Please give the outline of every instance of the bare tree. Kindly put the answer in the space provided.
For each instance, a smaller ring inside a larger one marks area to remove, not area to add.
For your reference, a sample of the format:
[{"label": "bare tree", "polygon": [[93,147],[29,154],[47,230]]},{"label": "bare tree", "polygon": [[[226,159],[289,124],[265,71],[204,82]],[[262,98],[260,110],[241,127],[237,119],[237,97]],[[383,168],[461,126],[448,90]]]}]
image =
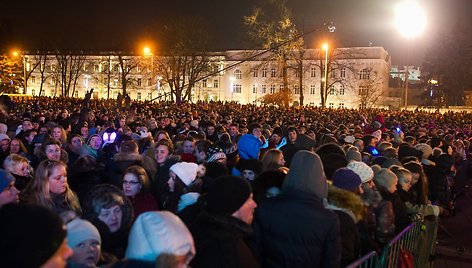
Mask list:
[{"label": "bare tree", "polygon": [[359,91],[358,98],[360,105],[360,109],[369,109],[374,107],[378,102],[384,93],[382,89],[382,83],[379,78],[377,72],[371,68],[364,68],[360,73],[361,82],[359,86]]},{"label": "bare tree", "polygon": [[70,51],[58,51],[56,55],[56,59],[58,64],[58,70],[60,73],[61,95],[66,96],[72,95],[74,94],[78,79],[84,71],[83,68],[85,62],[86,56],[81,53],[80,54],[76,54]]},{"label": "bare tree", "polygon": [[139,66],[139,61],[140,61],[138,57],[130,55],[126,55],[124,52],[120,51],[119,50],[116,54],[118,62],[117,66],[118,66],[120,74],[120,78],[122,89],[122,95],[125,96],[127,95],[127,90],[128,84],[132,83],[132,82],[129,77],[130,73]]}]

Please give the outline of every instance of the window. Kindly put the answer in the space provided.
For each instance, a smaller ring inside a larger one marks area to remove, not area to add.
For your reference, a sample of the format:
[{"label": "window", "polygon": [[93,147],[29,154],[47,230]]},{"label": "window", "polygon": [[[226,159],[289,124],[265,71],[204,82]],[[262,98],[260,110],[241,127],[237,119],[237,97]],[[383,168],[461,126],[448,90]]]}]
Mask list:
[{"label": "window", "polygon": [[316,86],[314,85],[310,85],[310,94],[312,95],[316,94]]},{"label": "window", "polygon": [[136,66],[136,71],[138,74],[141,70],[140,66]]},{"label": "window", "polygon": [[242,74],[240,70],[238,69],[234,71],[234,77],[237,79],[241,79],[242,78]]},{"label": "window", "polygon": [[202,80],[202,87],[205,88],[207,87],[207,79],[203,79],[205,80]]},{"label": "window", "polygon": [[284,85],[280,85],[279,88],[279,92],[283,92],[284,88]]},{"label": "window", "polygon": [[137,99],[140,100],[141,100],[141,92],[137,92]]},{"label": "window", "polygon": [[314,102],[310,102],[309,105],[311,106],[315,106],[315,103]]},{"label": "window", "polygon": [[267,70],[268,69],[264,68],[262,70],[262,77],[267,77]]},{"label": "window", "polygon": [[346,67],[342,68],[340,72],[340,76],[341,78],[345,78],[346,76],[346,68],[344,68]]},{"label": "window", "polygon": [[299,85],[294,85],[294,94],[299,95],[300,94],[300,90]]},{"label": "window", "polygon": [[35,89],[31,89],[33,90],[31,91],[33,96],[35,95]]},{"label": "window", "polygon": [[360,72],[360,79],[362,80],[366,80],[370,79],[370,74],[368,70],[364,68],[364,70],[363,68]]},{"label": "window", "polygon": [[253,77],[258,77],[258,70],[256,67],[253,71]]},{"label": "window", "polygon": [[147,86],[151,86],[152,84],[152,80],[153,79],[149,78],[147,80]]},{"label": "window", "polygon": [[368,94],[368,87],[366,86],[359,86],[359,95],[364,96],[367,94]]},{"label": "window", "polygon": [[233,87],[233,93],[241,93],[241,85],[239,84],[234,84]]},{"label": "window", "polygon": [[75,91],[74,95],[76,99],[77,98],[80,97],[78,95],[78,91]]},{"label": "window", "polygon": [[334,103],[329,103],[329,108],[333,109],[334,107]]},{"label": "window", "polygon": [[330,87],[328,90],[328,94],[331,95],[335,95],[336,90],[335,89],[334,87]]},{"label": "window", "polygon": [[275,92],[275,85],[270,85],[270,94],[274,94]]},{"label": "window", "polygon": [[311,67],[310,72],[310,76],[312,77],[316,77],[316,68],[315,67]]},{"label": "window", "polygon": [[100,70],[99,65],[97,64],[95,64],[93,68],[94,73],[95,72],[99,72]]},{"label": "window", "polygon": [[272,68],[271,69],[271,77],[276,77],[276,68],[274,67]]},{"label": "window", "polygon": [[147,93],[147,99],[150,100],[152,99],[152,93]]},{"label": "window", "polygon": [[35,76],[31,76],[31,83],[33,83],[34,85],[35,81]]},{"label": "window", "polygon": [[137,79],[137,84],[138,86],[142,86],[142,79],[140,78]]},{"label": "window", "polygon": [[345,95],[345,86],[343,85],[341,85],[339,89],[339,95]]},{"label": "window", "polygon": [[332,70],[330,74],[331,79],[332,78],[336,78],[336,71],[334,70]]},{"label": "window", "polygon": [[295,72],[295,77],[299,78],[300,77],[300,73],[297,69]]},{"label": "window", "polygon": [[218,88],[219,86],[219,81],[218,80],[214,80],[213,82],[213,86],[214,88]]},{"label": "window", "polygon": [[266,94],[266,85],[263,85],[261,86],[262,94]]},{"label": "window", "polygon": [[256,94],[257,92],[257,85],[254,84],[253,87],[252,92]]},{"label": "window", "polygon": [[339,103],[338,109],[339,108],[343,109],[344,107],[344,103]]},{"label": "window", "polygon": [[114,79],[113,84],[113,86],[118,86],[118,79]]},{"label": "window", "polygon": [[50,66],[51,71],[56,71],[56,64],[55,66],[54,64]]}]

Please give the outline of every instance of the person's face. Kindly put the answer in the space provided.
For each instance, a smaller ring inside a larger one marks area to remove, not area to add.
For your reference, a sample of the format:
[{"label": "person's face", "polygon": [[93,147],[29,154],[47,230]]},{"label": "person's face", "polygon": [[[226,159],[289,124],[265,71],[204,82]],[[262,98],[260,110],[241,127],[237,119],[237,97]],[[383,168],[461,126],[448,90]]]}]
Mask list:
[{"label": "person's face", "polygon": [[44,126],[45,127],[41,127],[39,131],[39,134],[48,134],[48,128]]},{"label": "person's face", "polygon": [[32,122],[33,129],[38,130],[40,125],[38,122],[34,122],[33,124]]},{"label": "person's face", "polygon": [[45,152],[47,159],[54,160],[60,160],[61,153],[61,149],[58,145],[54,144],[49,144],[51,145],[47,145],[45,149]]},{"label": "person's face", "polygon": [[271,141],[275,142],[277,144],[280,142],[281,138],[280,136],[276,134],[272,134],[271,139]]},{"label": "person's face", "polygon": [[139,193],[141,189],[141,184],[139,180],[135,174],[131,173],[127,173],[123,178],[123,191],[127,197],[128,196],[133,197]]},{"label": "person's face", "polygon": [[229,132],[230,136],[236,136],[234,135],[238,134],[239,131],[237,127],[235,126],[230,126],[229,128]]},{"label": "person's face", "polygon": [[52,132],[52,136],[56,139],[60,141],[61,141],[62,136],[62,132],[60,128],[55,127]]},{"label": "person's face", "polygon": [[288,133],[288,138],[291,143],[294,143],[295,142],[297,138],[297,134],[296,131],[291,131],[289,132]]},{"label": "person's face", "polygon": [[395,181],[392,185],[387,188],[388,192],[393,193],[397,190],[396,186],[398,183],[398,179],[395,179]]},{"label": "person's face", "polygon": [[213,134],[215,131],[215,127],[211,126],[208,126],[207,129],[207,133],[209,136],[213,135]]},{"label": "person's face", "polygon": [[251,225],[253,220],[254,211],[257,206],[253,199],[253,195],[251,194],[250,196],[244,204],[240,207],[238,211],[237,211],[231,215],[241,220],[249,225]]},{"label": "person's face", "polygon": [[95,150],[99,150],[102,144],[102,139],[100,137],[96,136],[95,136],[91,138],[89,144],[91,148]]},{"label": "person's face", "polygon": [[173,171],[169,171],[169,179],[167,183],[168,183],[169,189],[170,192],[174,192],[175,188],[176,175]]},{"label": "person's face", "polygon": [[183,150],[185,154],[192,154],[194,153],[194,149],[195,147],[193,142],[189,141],[184,141],[183,146]]},{"label": "person's face", "polygon": [[89,130],[88,129],[87,127],[81,127],[80,132],[83,137],[87,137],[88,135]]},{"label": "person's face", "polygon": [[254,128],[252,132],[252,135],[258,138],[259,138],[262,136],[262,132],[261,129],[257,128]]},{"label": "person's face", "polygon": [[195,151],[194,154],[196,158],[197,162],[198,163],[202,163],[206,158],[206,154],[204,152],[200,152],[197,147],[196,149],[195,147]]},{"label": "person's face", "polygon": [[400,184],[402,189],[407,192],[409,191],[412,185],[411,183],[412,181],[412,175],[410,174],[406,174],[404,178],[403,176],[400,180],[399,178],[399,184]]},{"label": "person's face", "polygon": [[5,139],[0,142],[1,148],[2,151],[4,152],[8,152],[9,150],[10,145],[10,141],[7,139]]},{"label": "person's face", "polygon": [[162,133],[160,133],[157,137],[157,141],[159,141],[167,137],[166,136],[166,135]]},{"label": "person's face", "polygon": [[243,170],[242,174],[243,178],[249,181],[253,181],[255,179],[255,175],[254,171],[250,170]]},{"label": "person's face", "polygon": [[311,138],[314,140],[316,140],[316,136],[314,132],[312,131],[308,131],[306,134]]},{"label": "person's face", "polygon": [[277,164],[282,167],[283,166],[285,165],[284,155],[281,153],[279,156],[279,158]]},{"label": "person's face", "polygon": [[19,191],[15,188],[14,183],[14,181],[12,181],[7,187],[6,186],[2,192],[0,192],[0,207],[1,207],[6,204],[11,203],[18,203],[19,201]]},{"label": "person's face", "polygon": [[22,130],[25,131],[32,129],[33,129],[33,125],[32,125],[31,121],[23,121],[22,126]]},{"label": "person's face", "polygon": [[86,267],[96,267],[99,261],[101,253],[101,246],[98,240],[92,239],[82,241],[82,242],[76,245],[73,249],[73,254],[70,258],[73,262]]},{"label": "person's face", "polygon": [[20,151],[20,144],[18,140],[12,140],[10,143],[10,152],[12,153],[16,153],[17,155]]},{"label": "person's face", "polygon": [[31,144],[33,139],[34,139],[35,135],[36,137],[37,132],[33,131],[26,137],[25,138],[29,144]]},{"label": "person's face", "polygon": [[74,137],[73,139],[72,137],[71,143],[72,147],[76,149],[76,150],[80,150],[80,148],[81,148],[83,144],[82,143],[82,139],[81,139],[78,137]]},{"label": "person's face", "polygon": [[126,120],[127,119],[123,118],[122,119],[121,118],[119,122],[120,126],[121,127],[125,126],[126,122]]},{"label": "person's face", "polygon": [[371,189],[375,189],[375,184],[372,178],[371,180],[364,182],[363,185],[364,185]]},{"label": "person's face", "polygon": [[30,175],[30,171],[29,164],[26,162],[19,162],[14,165],[13,164],[13,169],[11,172],[15,174],[20,176],[24,176],[25,177]]},{"label": "person's face", "polygon": [[159,145],[156,149],[155,152],[155,156],[158,164],[163,164],[167,159],[169,155],[169,150],[167,146],[163,145]]},{"label": "person's face", "polygon": [[109,230],[113,233],[119,230],[121,226],[122,216],[122,210],[120,206],[116,205],[109,208],[110,209],[102,208],[99,215],[98,216],[99,220],[100,220],[108,226]]},{"label": "person's face", "polygon": [[51,193],[58,194],[62,194],[66,191],[68,186],[67,181],[67,174],[65,166],[61,165],[58,165],[53,168],[52,172],[48,178],[49,186],[49,190]]},{"label": "person's face", "polygon": [[65,238],[64,240],[58,249],[55,253],[51,258],[49,258],[47,262],[40,267],[43,268],[62,268],[66,266],[66,262],[69,257],[72,256],[73,252],[71,248],[67,245],[66,240]]}]

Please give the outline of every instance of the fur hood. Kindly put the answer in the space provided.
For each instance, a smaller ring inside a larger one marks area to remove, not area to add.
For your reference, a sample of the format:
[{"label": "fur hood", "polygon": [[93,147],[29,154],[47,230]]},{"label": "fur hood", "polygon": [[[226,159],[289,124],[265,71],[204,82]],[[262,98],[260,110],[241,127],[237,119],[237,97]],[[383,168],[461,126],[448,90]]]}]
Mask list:
[{"label": "fur hood", "polygon": [[138,161],[142,162],[143,161],[143,157],[142,156],[138,154],[120,153],[116,153],[114,156],[114,160],[115,162],[124,161]]},{"label": "fur hood", "polygon": [[356,224],[361,219],[364,212],[365,207],[361,197],[354,193],[336,187],[332,185],[328,185],[328,204],[327,208],[334,210],[341,210],[345,212],[350,215],[353,219]]}]

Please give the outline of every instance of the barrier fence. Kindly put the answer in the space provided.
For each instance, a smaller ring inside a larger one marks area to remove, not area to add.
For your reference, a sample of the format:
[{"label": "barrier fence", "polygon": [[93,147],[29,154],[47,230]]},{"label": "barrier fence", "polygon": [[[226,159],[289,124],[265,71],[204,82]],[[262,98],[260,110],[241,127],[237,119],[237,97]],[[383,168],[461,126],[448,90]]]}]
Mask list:
[{"label": "barrier fence", "polygon": [[349,268],[354,268],[358,267],[363,268],[377,268],[404,267],[408,268],[413,267],[432,267],[432,256],[434,256],[438,223],[438,217],[429,217],[421,221],[415,222],[411,224],[400,233],[387,244],[382,251],[380,256],[374,251],[370,252],[361,258],[347,266]]}]

